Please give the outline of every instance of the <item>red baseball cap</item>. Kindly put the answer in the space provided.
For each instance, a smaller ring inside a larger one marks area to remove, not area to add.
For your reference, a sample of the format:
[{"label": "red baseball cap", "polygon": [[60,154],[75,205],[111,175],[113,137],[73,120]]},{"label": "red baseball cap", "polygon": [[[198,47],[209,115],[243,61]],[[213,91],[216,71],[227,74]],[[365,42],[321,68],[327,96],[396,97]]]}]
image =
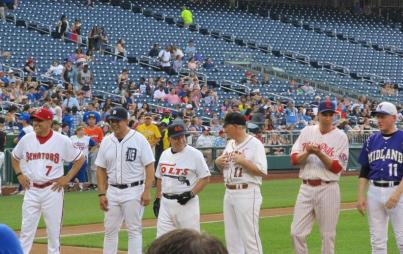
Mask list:
[{"label": "red baseball cap", "polygon": [[45,108],[41,108],[41,109],[37,111],[33,114],[31,118],[35,119],[44,120],[53,120],[53,113],[47,109]]}]

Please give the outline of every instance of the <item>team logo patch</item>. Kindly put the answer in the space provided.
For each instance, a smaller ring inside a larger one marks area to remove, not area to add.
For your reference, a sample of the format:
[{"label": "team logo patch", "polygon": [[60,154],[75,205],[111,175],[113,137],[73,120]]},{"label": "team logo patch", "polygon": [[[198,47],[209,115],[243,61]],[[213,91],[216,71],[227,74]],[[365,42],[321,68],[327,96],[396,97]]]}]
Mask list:
[{"label": "team logo patch", "polygon": [[341,153],[339,156],[339,160],[343,162],[343,163],[347,162],[348,159],[346,154],[345,153]]},{"label": "team logo patch", "polygon": [[137,149],[135,148],[128,148],[127,152],[126,153],[126,161],[135,161],[137,153]]}]

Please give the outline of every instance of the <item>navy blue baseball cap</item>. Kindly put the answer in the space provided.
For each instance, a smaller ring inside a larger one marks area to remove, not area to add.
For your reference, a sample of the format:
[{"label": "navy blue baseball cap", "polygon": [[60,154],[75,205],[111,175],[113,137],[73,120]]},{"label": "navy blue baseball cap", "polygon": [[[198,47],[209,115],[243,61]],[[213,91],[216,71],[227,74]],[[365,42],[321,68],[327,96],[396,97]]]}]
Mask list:
[{"label": "navy blue baseball cap", "polygon": [[127,120],[128,118],[128,112],[125,108],[121,107],[115,107],[111,109],[110,114],[108,117],[108,120],[117,120],[121,121],[122,120]]},{"label": "navy blue baseball cap", "polygon": [[169,138],[174,137],[178,137],[184,135],[188,134],[187,133],[185,126],[182,124],[172,124],[168,126],[168,136]]},{"label": "navy blue baseball cap", "polygon": [[335,113],[336,111],[336,105],[332,102],[329,100],[324,101],[320,102],[318,109],[318,112],[321,113],[327,112],[331,112]]},{"label": "navy blue baseball cap", "polygon": [[25,112],[24,112],[20,114],[18,118],[18,120],[23,121],[28,121],[26,122],[30,121],[31,118],[30,114],[29,114]]}]

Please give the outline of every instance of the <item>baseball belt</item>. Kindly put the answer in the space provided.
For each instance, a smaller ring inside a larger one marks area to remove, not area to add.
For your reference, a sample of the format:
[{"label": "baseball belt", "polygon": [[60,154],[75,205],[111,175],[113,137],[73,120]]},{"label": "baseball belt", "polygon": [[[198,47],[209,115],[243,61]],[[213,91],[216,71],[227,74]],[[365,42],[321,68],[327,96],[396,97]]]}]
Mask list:
[{"label": "baseball belt", "polygon": [[51,181],[47,181],[49,182],[41,183],[33,183],[33,187],[42,189],[47,187],[53,184],[53,182]]},{"label": "baseball belt", "polygon": [[303,179],[303,184],[305,184],[309,185],[313,187],[319,186],[324,184],[328,184],[332,182],[330,181],[324,181],[320,179]]},{"label": "baseball belt", "polygon": [[133,183],[125,184],[111,184],[111,186],[121,189],[126,189],[126,188],[138,186],[143,184],[145,182],[142,180],[134,182]]},{"label": "baseball belt", "polygon": [[396,186],[400,184],[400,181],[377,181],[371,180],[371,182],[374,186],[381,187],[392,187]]},{"label": "baseball belt", "polygon": [[226,188],[231,190],[242,189],[246,189],[248,188],[248,184],[247,183],[243,183],[241,184],[226,184]]},{"label": "baseball belt", "polygon": [[162,194],[164,198],[169,199],[177,199],[182,195],[178,194],[170,194],[164,193]]}]

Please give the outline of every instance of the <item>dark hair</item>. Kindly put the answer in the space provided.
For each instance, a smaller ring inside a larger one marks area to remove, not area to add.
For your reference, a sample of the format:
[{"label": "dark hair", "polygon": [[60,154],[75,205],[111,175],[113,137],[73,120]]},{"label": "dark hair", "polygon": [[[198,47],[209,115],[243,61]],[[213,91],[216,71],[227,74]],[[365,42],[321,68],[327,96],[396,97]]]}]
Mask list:
[{"label": "dark hair", "polygon": [[222,243],[217,239],[204,233],[200,234],[200,233],[194,230],[186,229],[177,229],[163,235],[154,241],[147,249],[146,254],[228,254],[228,252]]}]

